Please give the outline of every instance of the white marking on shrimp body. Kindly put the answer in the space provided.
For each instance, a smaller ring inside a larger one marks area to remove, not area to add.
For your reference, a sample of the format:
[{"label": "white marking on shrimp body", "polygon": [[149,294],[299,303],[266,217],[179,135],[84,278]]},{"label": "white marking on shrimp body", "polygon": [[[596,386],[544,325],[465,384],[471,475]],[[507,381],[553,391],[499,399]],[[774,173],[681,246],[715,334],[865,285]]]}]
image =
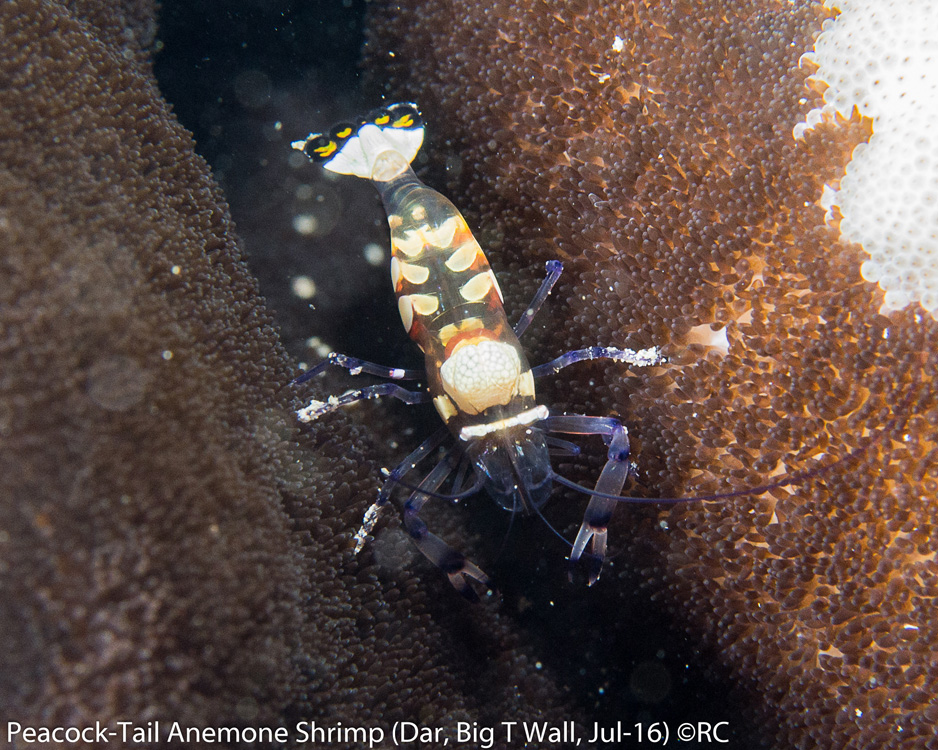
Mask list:
[{"label": "white marking on shrimp body", "polygon": [[419,285],[425,283],[429,276],[429,270],[427,267],[406,263],[400,263],[400,271],[404,279],[414,284]]},{"label": "white marking on shrimp body", "polygon": [[540,405],[514,416],[489,423],[463,427],[460,431],[460,439],[466,441],[483,436],[510,427],[530,424],[545,419],[550,415],[547,406]]},{"label": "white marking on shrimp body", "polygon": [[460,287],[459,292],[463,299],[472,302],[481,300],[486,296],[494,284],[494,276],[490,271],[479,273]]},{"label": "white marking on shrimp body", "polygon": [[508,404],[518,391],[518,383],[521,373],[521,362],[516,350],[512,345],[495,341],[485,341],[459,347],[441,366],[440,373],[444,388],[462,411],[468,414],[477,414],[492,406]]},{"label": "white marking on shrimp body", "polygon": [[455,273],[464,271],[470,267],[482,249],[475,240],[469,240],[454,252],[445,263],[446,267]]},{"label": "white marking on shrimp body", "polygon": [[392,249],[400,252],[409,257],[416,257],[422,252],[426,242],[422,233],[415,230],[407,230],[401,235],[392,236]]},{"label": "white marking on shrimp body", "polygon": [[405,295],[398,298],[398,304],[399,312],[405,331],[409,332],[413,323],[413,316],[414,310],[410,295]]}]

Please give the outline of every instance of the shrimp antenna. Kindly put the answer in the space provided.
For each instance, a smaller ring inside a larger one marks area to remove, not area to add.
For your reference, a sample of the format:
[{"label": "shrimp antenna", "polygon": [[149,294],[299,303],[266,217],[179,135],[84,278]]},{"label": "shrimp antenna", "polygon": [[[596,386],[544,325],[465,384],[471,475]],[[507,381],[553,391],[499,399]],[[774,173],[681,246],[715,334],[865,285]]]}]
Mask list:
[{"label": "shrimp antenna", "polygon": [[517,512],[516,508],[513,506],[510,513],[509,523],[505,533],[503,536],[500,546],[493,560],[493,563],[499,559],[505,550],[510,534],[512,530]]},{"label": "shrimp antenna", "polygon": [[[553,525],[548,521],[539,507],[534,506],[534,509],[537,515],[550,531],[562,541],[563,541],[565,545],[572,548],[574,544],[568,540],[565,536],[555,529]],[[557,475],[553,475],[555,479]]]},{"label": "shrimp antenna", "polygon": [[389,481],[408,490],[431,497],[446,500],[460,500],[471,496],[479,492],[482,487],[482,480],[477,477],[467,489],[452,493],[443,493],[419,487],[418,485],[412,484],[400,478],[389,477]]}]

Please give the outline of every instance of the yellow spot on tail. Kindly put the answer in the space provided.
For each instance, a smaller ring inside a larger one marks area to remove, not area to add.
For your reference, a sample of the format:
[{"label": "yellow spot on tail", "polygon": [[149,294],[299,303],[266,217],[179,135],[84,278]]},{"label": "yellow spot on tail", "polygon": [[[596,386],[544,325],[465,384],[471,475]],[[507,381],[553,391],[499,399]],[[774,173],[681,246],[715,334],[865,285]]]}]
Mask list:
[{"label": "yellow spot on tail", "polygon": [[410,332],[413,322],[413,318],[414,310],[410,295],[404,295],[398,299],[398,303],[399,313],[406,332]]},{"label": "yellow spot on tail", "polygon": [[439,300],[436,295],[412,294],[410,297],[413,308],[418,314],[425,316],[431,315],[437,311],[439,307]]},{"label": "yellow spot on tail", "polygon": [[374,120],[374,124],[379,125],[386,125],[390,120],[390,116],[386,114],[378,117]]},{"label": "yellow spot on tail", "polygon": [[478,255],[481,251],[479,244],[474,240],[470,240],[464,244],[451,255],[445,264],[448,269],[454,272],[462,272],[469,268],[473,263]]},{"label": "yellow spot on tail", "polygon": [[392,123],[392,126],[397,128],[406,127],[410,127],[415,123],[411,114],[406,114]]},{"label": "yellow spot on tail", "polygon": [[352,134],[353,130],[350,126],[340,131],[335,134],[337,138],[346,138]]},{"label": "yellow spot on tail", "polygon": [[468,302],[476,302],[484,299],[493,286],[494,276],[489,272],[483,272],[478,274],[460,287],[459,291],[461,296]]},{"label": "yellow spot on tail", "polygon": [[335,141],[331,141],[325,145],[315,149],[314,148],[314,152],[321,157],[327,157],[336,151],[337,145]]},{"label": "yellow spot on tail", "polygon": [[427,267],[405,263],[400,263],[400,270],[404,279],[414,284],[422,284],[427,281],[429,274],[429,270]]}]

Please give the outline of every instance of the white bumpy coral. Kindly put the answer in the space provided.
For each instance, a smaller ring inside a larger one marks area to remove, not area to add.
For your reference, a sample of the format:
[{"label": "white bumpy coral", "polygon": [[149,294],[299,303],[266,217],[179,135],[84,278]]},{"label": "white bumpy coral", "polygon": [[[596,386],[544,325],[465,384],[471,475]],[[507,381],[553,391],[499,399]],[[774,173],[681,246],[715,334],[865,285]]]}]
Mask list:
[{"label": "white bumpy coral", "polygon": [[840,231],[844,239],[861,244],[870,257],[861,268],[864,279],[878,283],[885,292],[885,309],[898,309],[917,301],[934,316],[938,316],[938,134],[933,130],[938,114],[938,4],[932,0],[826,0],[825,4],[841,14],[826,22],[813,51],[804,56],[819,67],[812,77],[826,84],[823,110],[814,110],[793,130],[796,138],[835,111],[848,118],[856,105],[861,114],[873,119],[873,134],[868,143],[857,146],[837,191],[825,189],[822,204],[838,207],[842,216]]}]

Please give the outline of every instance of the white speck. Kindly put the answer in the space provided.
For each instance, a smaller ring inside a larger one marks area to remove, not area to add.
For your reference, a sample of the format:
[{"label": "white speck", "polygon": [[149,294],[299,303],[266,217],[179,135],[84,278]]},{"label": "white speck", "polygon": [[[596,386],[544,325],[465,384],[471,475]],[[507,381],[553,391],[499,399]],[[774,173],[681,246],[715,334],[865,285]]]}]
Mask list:
[{"label": "white speck", "polygon": [[535,669],[539,670],[543,668],[543,666],[541,662],[539,661],[537,661],[534,666],[535,666]]},{"label": "white speck", "polygon": [[179,275],[181,272],[181,266],[177,265],[173,265],[171,268],[171,273],[174,275]]},{"label": "white speck", "polygon": [[278,132],[282,130],[282,121],[278,121],[274,123],[274,130]]},{"label": "white speck", "polygon": [[293,217],[293,227],[296,232],[303,235],[310,235],[314,234],[318,226],[318,222],[315,216],[308,214],[299,214]]},{"label": "white speck", "polygon": [[363,254],[366,260],[370,265],[379,266],[383,264],[385,259],[385,249],[377,243],[367,243],[363,249]]},{"label": "white speck", "polygon": [[915,625],[909,624],[905,624],[902,629],[911,630],[919,630],[919,627]]},{"label": "white speck", "polygon": [[611,47],[612,51],[617,52],[621,52],[624,48],[624,41],[620,36],[616,35],[613,42]]},{"label": "white speck", "polygon": [[173,352],[170,350],[164,350],[161,354],[162,358],[167,361],[172,359],[173,357]]},{"label": "white speck", "polygon": [[863,714],[862,710],[858,709],[854,709],[854,712],[857,717],[862,717]]},{"label": "white speck", "polygon": [[350,375],[355,376],[359,375],[362,371],[362,367],[356,367],[349,370]]},{"label": "white speck", "polygon": [[300,299],[310,299],[315,296],[317,289],[315,282],[306,275],[300,275],[293,278],[291,282],[292,293]]},{"label": "white speck", "polygon": [[390,377],[393,379],[398,379],[403,378],[405,374],[405,370],[398,368],[396,368],[391,370]]}]

